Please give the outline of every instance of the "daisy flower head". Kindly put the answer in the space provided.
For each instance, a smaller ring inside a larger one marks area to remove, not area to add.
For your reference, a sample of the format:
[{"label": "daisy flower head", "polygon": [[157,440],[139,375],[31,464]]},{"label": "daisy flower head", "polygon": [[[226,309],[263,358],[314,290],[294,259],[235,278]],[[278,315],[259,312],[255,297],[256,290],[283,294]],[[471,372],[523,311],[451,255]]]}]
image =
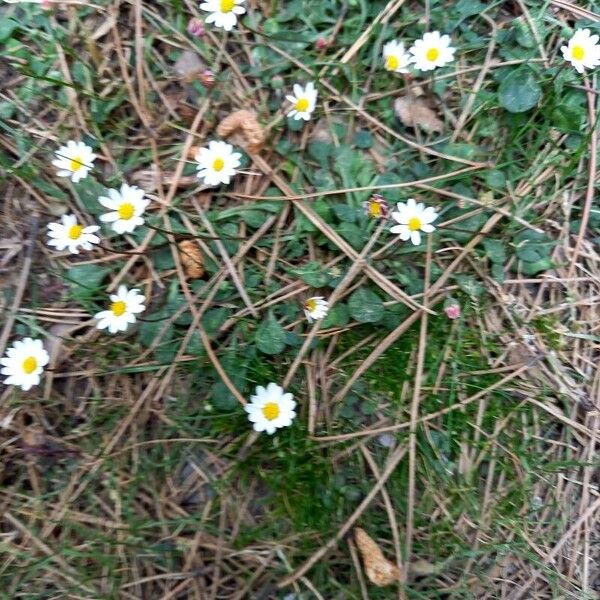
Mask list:
[{"label": "daisy flower head", "polygon": [[329,308],[328,302],[322,297],[310,297],[304,303],[304,314],[309,323],[311,323],[315,320],[322,319],[327,315]]},{"label": "daisy flower head", "polygon": [[105,207],[111,211],[100,216],[100,220],[103,222],[111,223],[111,227],[117,234],[129,233],[133,232],[136,227],[141,225],[145,222],[142,216],[150,201],[144,198],[144,191],[136,186],[131,186],[124,183],[119,190],[113,189],[108,189],[108,197],[101,196],[97,200]]},{"label": "daisy flower head", "polygon": [[442,35],[437,31],[425,33],[421,39],[416,41],[409,50],[416,69],[423,71],[427,71],[444,66],[454,60],[454,54],[456,49],[450,46],[451,41],[449,35]]},{"label": "daisy flower head", "polygon": [[91,148],[84,143],[71,140],[61,147],[55,153],[56,159],[51,162],[58,169],[57,176],[62,177],[70,177],[72,182],[76,183],[87,177],[88,173],[93,167],[93,163],[96,157]]},{"label": "daisy flower head", "polygon": [[387,218],[389,211],[389,207],[387,202],[380,194],[373,194],[369,199],[363,203],[363,206],[366,216],[374,219]]},{"label": "daisy flower head", "polygon": [[47,225],[48,230],[47,234],[49,238],[47,245],[56,247],[57,250],[61,251],[68,247],[69,252],[73,254],[78,254],[80,248],[86,250],[91,250],[93,244],[98,244],[100,239],[95,233],[100,229],[99,226],[85,226],[78,223],[76,216],[72,215],[63,215],[60,222],[52,223]]},{"label": "daisy flower head", "polygon": [[145,298],[137,289],[128,290],[125,285],[120,285],[116,293],[109,296],[111,302],[109,308],[96,314],[95,317],[98,321],[97,328],[101,330],[106,328],[111,333],[115,333],[121,331],[126,331],[129,325],[136,321],[136,314],[142,313],[146,308],[144,304]]},{"label": "daisy flower head", "polygon": [[29,337],[15,342],[12,347],[8,348],[5,355],[0,361],[2,368],[0,374],[8,376],[3,382],[7,385],[13,385],[20,386],[23,391],[27,391],[33,386],[40,384],[40,376],[43,371],[43,367],[47,365],[49,361],[49,357],[48,353],[44,348],[41,340],[35,340]]},{"label": "daisy flower head", "polygon": [[422,203],[417,203],[411,198],[405,203],[397,203],[397,212],[392,212],[391,216],[398,224],[391,227],[390,232],[399,234],[401,240],[406,241],[410,239],[415,246],[421,244],[421,232],[430,233],[436,230],[432,224],[438,217],[438,213],[431,207],[427,207]]},{"label": "daisy flower head", "polygon": [[223,141],[210,141],[208,147],[200,148],[195,157],[197,164],[198,171],[197,175],[199,179],[203,179],[205,184],[209,186],[216,186],[220,184],[229,184],[231,180],[236,174],[241,162],[242,155],[234,150],[233,146]]},{"label": "daisy flower head", "polygon": [[258,432],[266,431],[267,434],[271,435],[279,428],[290,426],[296,415],[294,409],[296,404],[291,393],[284,392],[283,388],[274,383],[269,383],[266,388],[262,386],[257,386],[255,395],[251,396],[250,401],[244,408],[248,415],[248,419],[253,425],[253,429]]},{"label": "daisy flower head", "polygon": [[566,61],[572,64],[579,73],[583,74],[586,68],[593,68],[600,65],[600,45],[598,44],[600,36],[596,34],[592,35],[589,29],[578,29],[574,34],[569,41],[567,46],[562,46],[561,50]]},{"label": "daisy flower head", "polygon": [[294,84],[293,89],[293,95],[287,95],[286,99],[293,105],[287,116],[296,120],[302,119],[306,121],[310,120],[312,112],[315,110],[318,92],[313,81],[307,83],[304,88],[299,84]]},{"label": "daisy flower head", "polygon": [[214,23],[216,27],[223,29],[230,32],[237,23],[238,15],[242,15],[246,12],[246,8],[242,5],[246,0],[208,0],[200,4],[200,9],[210,13],[206,19],[206,24]]},{"label": "daisy flower head", "polygon": [[403,42],[398,40],[392,40],[384,45],[383,50],[384,67],[388,71],[399,73],[408,73],[409,71],[408,67],[411,61],[411,55],[405,50],[405,46]]}]

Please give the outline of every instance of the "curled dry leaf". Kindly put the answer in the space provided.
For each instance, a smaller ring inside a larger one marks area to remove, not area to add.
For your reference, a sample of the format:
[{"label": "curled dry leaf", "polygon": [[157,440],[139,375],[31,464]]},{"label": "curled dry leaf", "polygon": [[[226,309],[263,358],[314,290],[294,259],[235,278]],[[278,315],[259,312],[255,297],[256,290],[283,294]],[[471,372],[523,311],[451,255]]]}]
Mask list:
[{"label": "curled dry leaf", "polygon": [[256,113],[249,110],[240,110],[232,113],[222,120],[217,129],[217,134],[223,138],[227,138],[235,132],[241,131],[246,141],[246,148],[249,153],[256,153],[261,150],[265,142],[265,134],[257,119]]},{"label": "curled dry leaf", "polygon": [[180,251],[181,261],[185,271],[186,275],[189,279],[196,279],[201,278],[204,274],[204,261],[202,253],[197,243],[193,240],[184,240],[177,245]]},{"label": "curled dry leaf", "polygon": [[411,97],[407,95],[397,98],[394,102],[394,112],[405,126],[410,127],[419,127],[429,133],[441,133],[443,130],[443,122],[439,119],[434,111],[428,106],[423,98],[415,96]]},{"label": "curled dry leaf", "polygon": [[368,578],[371,582],[378,586],[385,586],[402,580],[402,574],[396,565],[385,558],[381,550],[374,540],[361,528],[357,527],[354,530],[355,540],[363,560],[365,571]]}]

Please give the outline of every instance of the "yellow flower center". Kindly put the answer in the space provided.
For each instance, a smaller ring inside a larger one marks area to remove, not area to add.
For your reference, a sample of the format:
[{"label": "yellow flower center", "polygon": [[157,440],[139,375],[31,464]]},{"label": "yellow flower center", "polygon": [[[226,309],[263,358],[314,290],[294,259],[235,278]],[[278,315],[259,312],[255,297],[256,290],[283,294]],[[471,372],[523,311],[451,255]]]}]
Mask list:
[{"label": "yellow flower center", "polygon": [[439,49],[435,48],[431,48],[426,52],[426,57],[428,61],[433,62],[438,59],[440,53]]},{"label": "yellow flower center", "polygon": [[381,205],[377,202],[370,202],[369,207],[369,214],[373,217],[377,217],[381,216],[382,211],[381,210]]},{"label": "yellow flower center", "polygon": [[220,2],[220,6],[221,12],[226,13],[231,12],[235,5],[235,0],[221,0]]},{"label": "yellow flower center", "polygon": [[126,302],[120,300],[112,303],[110,308],[113,313],[114,316],[119,317],[123,315],[125,313],[126,309]]},{"label": "yellow flower center", "polygon": [[295,109],[300,112],[306,112],[309,107],[309,102],[307,98],[301,98],[296,101]]},{"label": "yellow flower center", "polygon": [[422,226],[421,219],[418,217],[412,217],[408,222],[408,227],[410,231],[417,231],[421,229],[421,224]]},{"label": "yellow flower center", "polygon": [[585,55],[585,51],[583,47],[579,46],[574,46],[572,50],[572,55],[574,59],[579,61],[583,60]]},{"label": "yellow flower center", "polygon": [[219,172],[224,168],[225,164],[224,160],[221,158],[216,158],[213,164],[213,170],[217,172]]},{"label": "yellow flower center", "polygon": [[81,235],[82,229],[83,231],[83,226],[81,225],[73,225],[69,228],[68,233],[68,237],[73,240],[78,240]]},{"label": "yellow flower center", "polygon": [[262,409],[263,414],[266,419],[270,421],[274,420],[278,417],[280,413],[280,409],[277,403],[269,402],[264,405]]},{"label": "yellow flower center", "polygon": [[388,55],[386,59],[386,67],[387,69],[392,71],[396,70],[399,66],[399,61],[396,55]]},{"label": "yellow flower center", "polygon": [[35,357],[31,356],[29,356],[23,361],[22,366],[24,373],[29,375],[35,371],[38,365],[37,366],[37,361]]},{"label": "yellow flower center", "polygon": [[76,156],[71,159],[70,163],[70,167],[71,171],[75,172],[79,170],[80,168],[84,166],[82,160],[83,162],[83,160],[81,156]]},{"label": "yellow flower center", "polygon": [[317,308],[317,304],[316,300],[311,298],[312,299],[308,299],[305,303],[305,309],[310,312],[312,312]]},{"label": "yellow flower center", "polygon": [[128,220],[132,218],[134,214],[135,210],[133,204],[127,202],[120,205],[117,212],[118,212],[120,219],[124,220]]}]

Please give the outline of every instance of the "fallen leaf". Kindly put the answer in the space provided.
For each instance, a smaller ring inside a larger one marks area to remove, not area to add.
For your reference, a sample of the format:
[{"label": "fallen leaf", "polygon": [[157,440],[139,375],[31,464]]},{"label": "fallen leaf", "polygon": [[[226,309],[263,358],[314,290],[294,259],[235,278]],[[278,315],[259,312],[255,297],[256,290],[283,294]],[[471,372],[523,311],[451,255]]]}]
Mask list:
[{"label": "fallen leaf", "polygon": [[190,279],[196,279],[201,278],[204,274],[204,259],[201,251],[197,243],[192,240],[184,240],[178,244],[180,252],[181,260],[183,266],[187,277]]},{"label": "fallen leaf", "polygon": [[385,586],[402,580],[402,574],[396,565],[385,558],[377,543],[361,528],[357,527],[354,530],[355,540],[362,557],[366,574],[369,580],[377,586]]},{"label": "fallen leaf", "polygon": [[220,137],[227,138],[236,132],[241,131],[247,144],[246,147],[249,153],[258,153],[263,146],[265,141],[265,134],[261,125],[259,123],[255,112],[248,110],[238,110],[225,117],[220,123],[217,128],[217,133]]},{"label": "fallen leaf", "polygon": [[395,113],[404,125],[408,127],[419,127],[429,133],[433,132],[440,133],[443,131],[443,123],[437,116],[433,110],[425,103],[424,99],[417,97],[403,96],[398,98],[394,102],[394,109]]}]

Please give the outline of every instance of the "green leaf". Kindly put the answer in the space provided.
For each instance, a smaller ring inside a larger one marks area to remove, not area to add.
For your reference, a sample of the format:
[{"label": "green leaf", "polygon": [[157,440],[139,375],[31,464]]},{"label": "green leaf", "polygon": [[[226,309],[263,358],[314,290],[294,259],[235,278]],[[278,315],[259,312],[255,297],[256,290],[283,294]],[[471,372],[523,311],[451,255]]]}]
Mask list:
[{"label": "green leaf", "polygon": [[383,302],[379,296],[370,290],[365,288],[360,288],[352,294],[348,302],[348,307],[351,317],[360,323],[374,323],[380,321],[384,314],[384,307]]},{"label": "green leaf", "polygon": [[301,267],[291,270],[290,272],[301,278],[305,283],[315,288],[324,287],[330,281],[330,276],[322,270],[321,264],[315,261],[312,261]]},{"label": "green leaf", "polygon": [[500,105],[511,113],[520,113],[529,110],[538,104],[542,94],[541,88],[530,69],[525,67],[515,70],[506,77],[499,86],[498,97]]},{"label": "green leaf", "polygon": [[526,262],[524,261],[521,265],[521,269],[524,275],[535,275],[543,271],[553,268],[554,264],[548,257],[545,257],[533,262]]},{"label": "green leaf", "polygon": [[97,292],[101,283],[109,271],[108,269],[92,264],[73,266],[68,270],[67,275],[71,288],[71,296],[76,300],[80,301],[92,298]]},{"label": "green leaf", "polygon": [[326,142],[319,141],[315,141],[308,144],[308,151],[309,155],[323,165],[325,163],[331,154],[333,148],[333,144]]},{"label": "green leaf", "polygon": [[456,275],[455,279],[459,287],[463,292],[472,297],[478,297],[483,293],[484,289],[483,285],[472,276],[462,273]]},{"label": "green leaf", "polygon": [[212,391],[212,403],[216,409],[223,411],[231,411],[238,405],[238,401],[233,395],[224,383],[220,381],[213,386]]},{"label": "green leaf", "polygon": [[459,0],[456,5],[456,10],[461,17],[467,17],[482,13],[486,6],[478,0]]},{"label": "green leaf", "polygon": [[5,18],[0,19],[0,42],[3,42],[10,38],[13,32],[18,26],[18,21],[12,18]]},{"label": "green leaf", "polygon": [[506,259],[506,251],[503,243],[498,240],[490,239],[485,239],[483,244],[486,254],[491,261],[496,264],[503,264]]},{"label": "green leaf", "polygon": [[333,327],[342,327],[347,325],[349,321],[349,313],[348,309],[344,304],[338,303],[331,308],[322,323],[322,328],[325,329]]},{"label": "green leaf", "polygon": [[372,134],[368,131],[364,130],[360,130],[355,134],[353,142],[358,148],[363,149],[370,149],[373,145],[373,138]]},{"label": "green leaf", "polygon": [[286,332],[273,316],[271,313],[262,323],[256,332],[255,341],[258,349],[263,353],[273,355],[281,353],[284,349],[286,345]]},{"label": "green leaf", "polygon": [[492,188],[503,188],[506,183],[506,178],[503,172],[497,169],[493,169],[486,172],[485,179],[487,185]]}]

